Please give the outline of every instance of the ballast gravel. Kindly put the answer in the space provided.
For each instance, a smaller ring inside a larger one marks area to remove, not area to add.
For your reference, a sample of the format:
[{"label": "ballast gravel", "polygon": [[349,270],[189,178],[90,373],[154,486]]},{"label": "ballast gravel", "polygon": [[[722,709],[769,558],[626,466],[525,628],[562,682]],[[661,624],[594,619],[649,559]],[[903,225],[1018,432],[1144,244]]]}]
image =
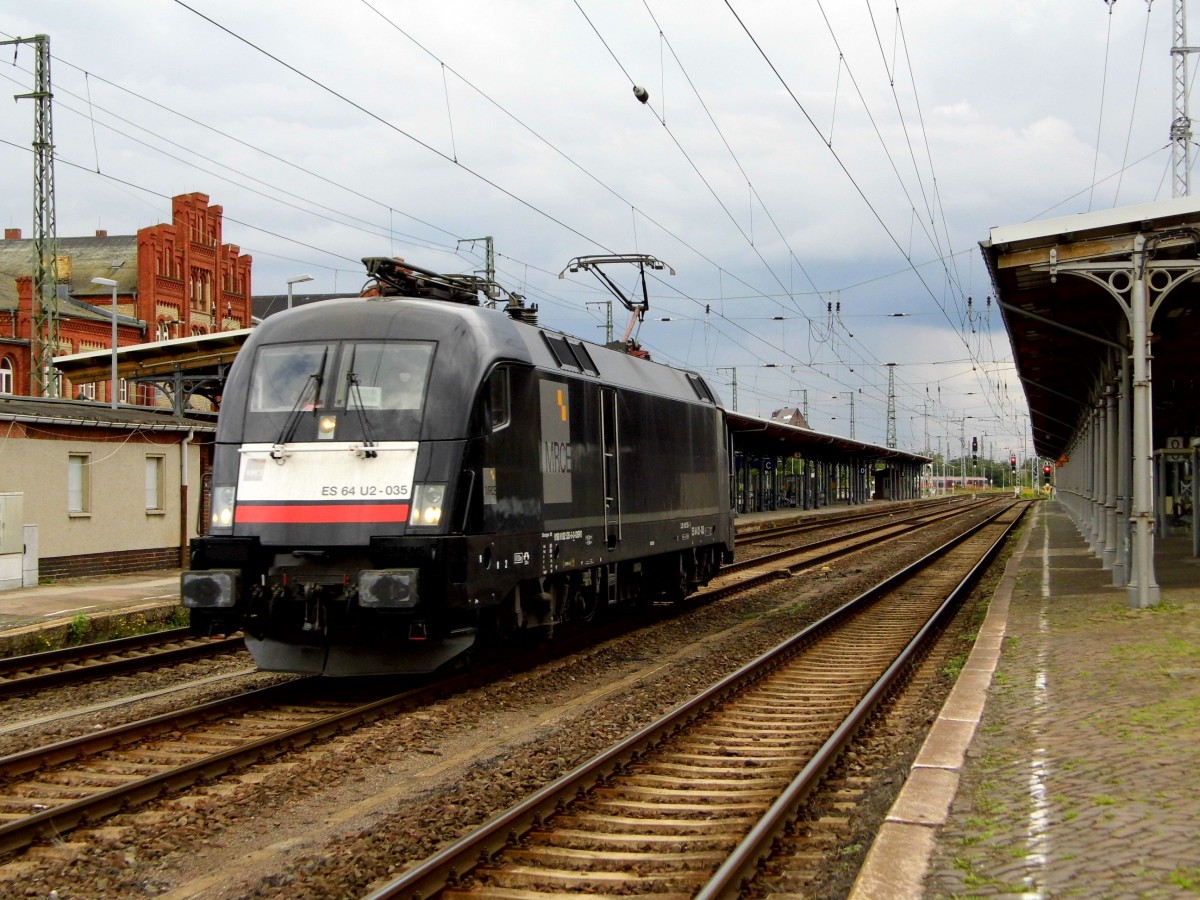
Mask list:
[{"label": "ballast gravel", "polygon": [[356,898],[594,756],[861,592],[865,587],[943,542],[944,532],[915,541],[883,543],[850,562],[805,572],[749,594],[696,607],[579,654],[413,712],[397,716],[126,813],[9,859],[0,869],[0,896],[73,898],[77,897]]}]

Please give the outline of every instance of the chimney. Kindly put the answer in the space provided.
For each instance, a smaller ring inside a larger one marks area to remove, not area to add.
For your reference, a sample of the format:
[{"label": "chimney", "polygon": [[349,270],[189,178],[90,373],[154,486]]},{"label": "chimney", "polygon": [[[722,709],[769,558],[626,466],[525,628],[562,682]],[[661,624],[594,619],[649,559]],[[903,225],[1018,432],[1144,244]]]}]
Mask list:
[{"label": "chimney", "polygon": [[97,229],[95,233],[95,237],[100,238],[108,237],[108,233],[106,229]]},{"label": "chimney", "polygon": [[21,240],[21,228],[6,228],[4,234],[4,240]]}]

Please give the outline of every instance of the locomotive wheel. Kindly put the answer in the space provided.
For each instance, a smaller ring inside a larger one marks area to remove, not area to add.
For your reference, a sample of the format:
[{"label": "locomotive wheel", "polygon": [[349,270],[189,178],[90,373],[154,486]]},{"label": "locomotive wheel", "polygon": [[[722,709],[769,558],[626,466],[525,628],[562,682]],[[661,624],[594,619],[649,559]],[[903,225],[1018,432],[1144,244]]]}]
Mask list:
[{"label": "locomotive wheel", "polygon": [[586,623],[591,623],[595,619],[600,606],[600,599],[601,593],[600,586],[595,580],[589,585],[583,585],[581,576],[577,574],[571,579],[570,590],[573,598],[574,616],[577,620]]},{"label": "locomotive wheel", "polygon": [[481,618],[481,624],[486,635],[499,643],[507,643],[513,640],[514,636],[520,631],[516,608],[516,597],[515,590],[506,597],[504,601],[485,611]]},{"label": "locomotive wheel", "polygon": [[672,560],[664,562],[659,579],[660,593],[663,600],[670,603],[679,603],[689,595],[691,582],[685,561],[682,556]]}]

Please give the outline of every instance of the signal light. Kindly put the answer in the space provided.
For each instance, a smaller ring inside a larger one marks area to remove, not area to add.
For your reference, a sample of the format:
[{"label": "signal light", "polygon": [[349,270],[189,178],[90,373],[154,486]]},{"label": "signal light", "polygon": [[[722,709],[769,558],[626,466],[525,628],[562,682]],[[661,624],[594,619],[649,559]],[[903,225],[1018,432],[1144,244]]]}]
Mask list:
[{"label": "signal light", "polygon": [[1049,464],[1044,464],[1042,470],[1044,475],[1048,477],[1052,474],[1052,466]]},{"label": "signal light", "polygon": [[1012,472],[1015,473],[1017,469],[1017,458],[1015,454],[1010,457],[1010,464]]}]

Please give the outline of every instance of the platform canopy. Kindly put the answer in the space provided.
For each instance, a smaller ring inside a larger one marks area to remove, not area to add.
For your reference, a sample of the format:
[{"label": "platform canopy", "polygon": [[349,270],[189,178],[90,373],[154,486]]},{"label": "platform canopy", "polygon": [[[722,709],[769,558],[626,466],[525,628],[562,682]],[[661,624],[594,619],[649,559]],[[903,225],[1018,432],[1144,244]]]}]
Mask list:
[{"label": "platform canopy", "polygon": [[929,457],[894,448],[884,447],[788,424],[775,419],[765,419],[731,410],[728,414],[730,432],[733,436],[735,447],[739,452],[764,456],[791,456],[794,452],[813,459],[824,459],[833,461],[872,460],[890,460],[918,465],[931,462]]},{"label": "platform canopy", "polygon": [[[223,391],[225,375],[252,329],[241,329],[120,347],[117,352],[118,378],[152,384],[171,397],[176,414],[183,415],[189,396],[196,394],[215,402]],[[55,357],[53,361],[54,367],[75,384],[108,381],[111,374],[112,350],[97,350]]]},{"label": "platform canopy", "polygon": [[1096,392],[1106,365],[1112,365],[1113,353],[1128,357],[1132,350],[1127,310],[1131,292],[1130,272],[1138,246],[1148,269],[1150,369],[1153,386],[1153,445],[1156,449],[1200,434],[1200,409],[1195,392],[1200,336],[1200,288],[1193,279],[1200,265],[1200,198],[1189,197],[992,229],[982,248],[1013,348],[1016,367],[1028,401],[1035,449],[1040,456],[1058,459],[1068,450],[1072,438],[1099,399]]}]

